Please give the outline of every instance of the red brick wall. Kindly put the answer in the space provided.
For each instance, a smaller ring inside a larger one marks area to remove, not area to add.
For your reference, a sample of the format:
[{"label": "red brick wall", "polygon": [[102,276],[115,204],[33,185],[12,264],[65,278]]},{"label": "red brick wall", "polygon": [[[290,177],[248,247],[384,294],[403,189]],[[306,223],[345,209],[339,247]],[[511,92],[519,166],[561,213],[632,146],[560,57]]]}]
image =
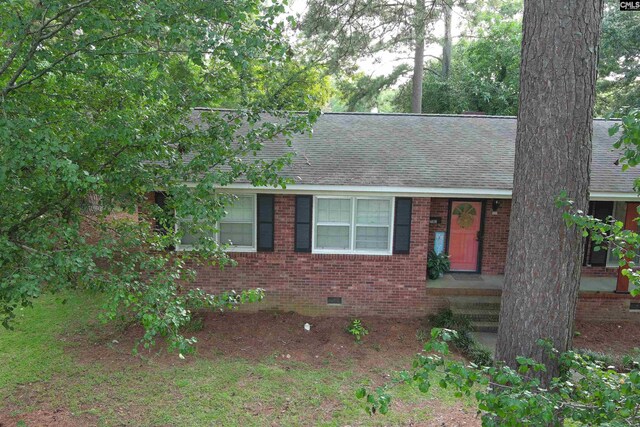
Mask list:
[{"label": "red brick wall", "polygon": [[[268,309],[293,310],[305,314],[414,316],[422,315],[428,310],[437,311],[441,306],[441,301],[426,299],[426,262],[428,247],[430,198],[413,198],[411,241],[410,254],[386,256],[348,255],[334,255],[299,253],[294,251],[294,196],[278,194],[275,198],[275,221],[274,252],[244,253],[234,253],[230,255],[239,263],[236,267],[230,267],[222,271],[215,267],[199,267],[195,285],[212,292],[233,289],[237,290],[259,287],[266,289],[266,298],[261,304],[249,305],[246,309]],[[327,306],[327,299],[331,296],[342,297],[342,306]]]},{"label": "red brick wall", "polygon": [[615,321],[629,321],[640,322],[640,312],[634,311],[630,311],[630,302],[638,302],[638,299],[633,299],[626,295],[607,293],[608,294],[584,292],[579,294],[576,316],[577,320],[600,321],[604,322]]},{"label": "red brick wall", "polygon": [[484,235],[482,257],[482,274],[498,275],[503,274],[507,256],[508,235],[511,206],[511,200],[506,199],[500,201],[501,206],[497,210],[494,216],[492,209],[492,200],[487,200],[485,211],[485,218]]}]

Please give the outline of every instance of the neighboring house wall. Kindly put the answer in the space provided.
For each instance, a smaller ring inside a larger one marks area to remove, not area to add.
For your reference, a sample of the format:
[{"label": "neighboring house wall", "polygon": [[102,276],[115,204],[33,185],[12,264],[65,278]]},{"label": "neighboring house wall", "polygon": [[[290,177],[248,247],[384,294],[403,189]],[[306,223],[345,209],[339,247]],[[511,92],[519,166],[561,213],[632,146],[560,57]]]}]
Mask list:
[{"label": "neighboring house wall", "polygon": [[[410,253],[405,255],[348,255],[303,253],[294,251],[294,231],[295,195],[275,195],[274,252],[236,253],[230,254],[239,264],[221,271],[216,267],[199,267],[195,285],[213,293],[233,289],[237,290],[259,287],[266,289],[266,298],[262,304],[248,305],[248,309],[269,309],[294,310],[305,314],[348,315],[382,315],[396,317],[409,317],[437,311],[443,306],[443,300],[428,299],[425,291],[429,228],[430,198],[414,198],[412,207],[411,240]],[[342,297],[342,306],[327,305],[327,297]]]}]

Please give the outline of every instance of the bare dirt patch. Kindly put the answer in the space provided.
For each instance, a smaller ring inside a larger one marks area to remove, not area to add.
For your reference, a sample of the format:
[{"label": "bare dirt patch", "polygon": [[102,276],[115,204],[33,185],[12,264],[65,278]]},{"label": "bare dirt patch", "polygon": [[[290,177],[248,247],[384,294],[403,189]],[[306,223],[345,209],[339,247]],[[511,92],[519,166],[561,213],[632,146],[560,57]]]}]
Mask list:
[{"label": "bare dirt patch", "polygon": [[[369,333],[360,343],[356,343],[353,337],[344,331],[350,319],[330,317],[310,317],[292,313],[261,312],[257,313],[228,312],[224,313],[207,313],[202,315],[203,327],[199,332],[184,332],[186,336],[194,336],[198,339],[197,348],[198,357],[211,358],[222,357],[252,360],[263,360],[269,358],[280,361],[306,363],[315,367],[326,367],[362,369],[390,368],[394,361],[401,361],[406,368],[407,359],[421,351],[422,345],[415,333],[421,328],[420,320],[412,319],[361,318]],[[132,326],[124,331],[104,329],[91,338],[80,336],[66,338],[74,342],[69,349],[81,363],[98,362],[105,364],[144,364],[140,358],[130,353],[142,331],[138,326]],[[149,353],[142,351],[142,356],[153,356],[154,361],[161,363],[176,363],[176,353],[168,353],[161,343]],[[308,332],[304,327],[305,323],[312,325]]]},{"label": "bare dirt patch", "polygon": [[96,425],[97,421],[96,417],[85,415],[75,415],[68,410],[63,408],[58,408],[54,409],[42,409],[18,416],[13,417],[6,414],[0,414],[0,427],[16,426],[19,421],[27,426],[49,426],[72,427],[80,427]]}]

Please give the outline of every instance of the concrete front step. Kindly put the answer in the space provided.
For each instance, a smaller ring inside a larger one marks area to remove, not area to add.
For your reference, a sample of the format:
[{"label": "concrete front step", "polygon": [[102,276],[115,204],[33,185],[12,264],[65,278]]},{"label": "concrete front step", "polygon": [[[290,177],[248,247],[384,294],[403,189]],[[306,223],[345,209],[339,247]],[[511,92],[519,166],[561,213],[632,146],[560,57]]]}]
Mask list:
[{"label": "concrete front step", "polygon": [[454,311],[455,314],[463,315],[469,319],[472,323],[479,322],[494,322],[497,324],[499,320],[499,312],[470,313],[466,312],[457,313]]},{"label": "concrete front step", "polygon": [[476,332],[488,332],[497,333],[498,329],[498,322],[472,322],[473,330]]},{"label": "concrete front step", "polygon": [[497,332],[498,326],[500,307],[500,298],[493,296],[457,296],[449,298],[450,308],[454,314],[465,316],[470,319],[473,329],[479,332]]},{"label": "concrete front step", "polygon": [[456,296],[454,297],[448,297],[449,302],[452,307],[482,307],[493,308],[499,310],[501,298],[492,296],[466,296],[462,297]]}]

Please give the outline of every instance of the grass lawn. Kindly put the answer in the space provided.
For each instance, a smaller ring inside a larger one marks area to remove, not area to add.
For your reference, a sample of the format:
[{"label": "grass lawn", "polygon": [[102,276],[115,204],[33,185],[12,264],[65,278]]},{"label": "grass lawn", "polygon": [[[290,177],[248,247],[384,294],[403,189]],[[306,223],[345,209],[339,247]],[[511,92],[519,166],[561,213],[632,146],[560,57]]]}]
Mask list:
[{"label": "grass lawn", "polygon": [[[461,402],[446,391],[435,388],[427,395],[407,386],[395,388],[392,409],[387,416],[368,416],[354,394],[356,387],[383,383],[397,369],[410,366],[412,347],[421,348],[414,335],[393,329],[377,341],[374,329],[360,346],[333,324],[327,324],[323,334],[305,336],[298,317],[272,315],[272,327],[264,319],[236,313],[206,321],[198,336],[201,342],[197,354],[181,361],[176,355],[163,352],[134,356],[130,353],[137,331],[118,331],[93,320],[100,300],[94,295],[68,294],[64,305],[59,297],[42,297],[33,308],[20,309],[15,331],[0,330],[0,425],[208,425],[243,426],[286,425],[479,425],[471,401]],[[242,323],[257,322],[250,326],[242,330]]]}]

